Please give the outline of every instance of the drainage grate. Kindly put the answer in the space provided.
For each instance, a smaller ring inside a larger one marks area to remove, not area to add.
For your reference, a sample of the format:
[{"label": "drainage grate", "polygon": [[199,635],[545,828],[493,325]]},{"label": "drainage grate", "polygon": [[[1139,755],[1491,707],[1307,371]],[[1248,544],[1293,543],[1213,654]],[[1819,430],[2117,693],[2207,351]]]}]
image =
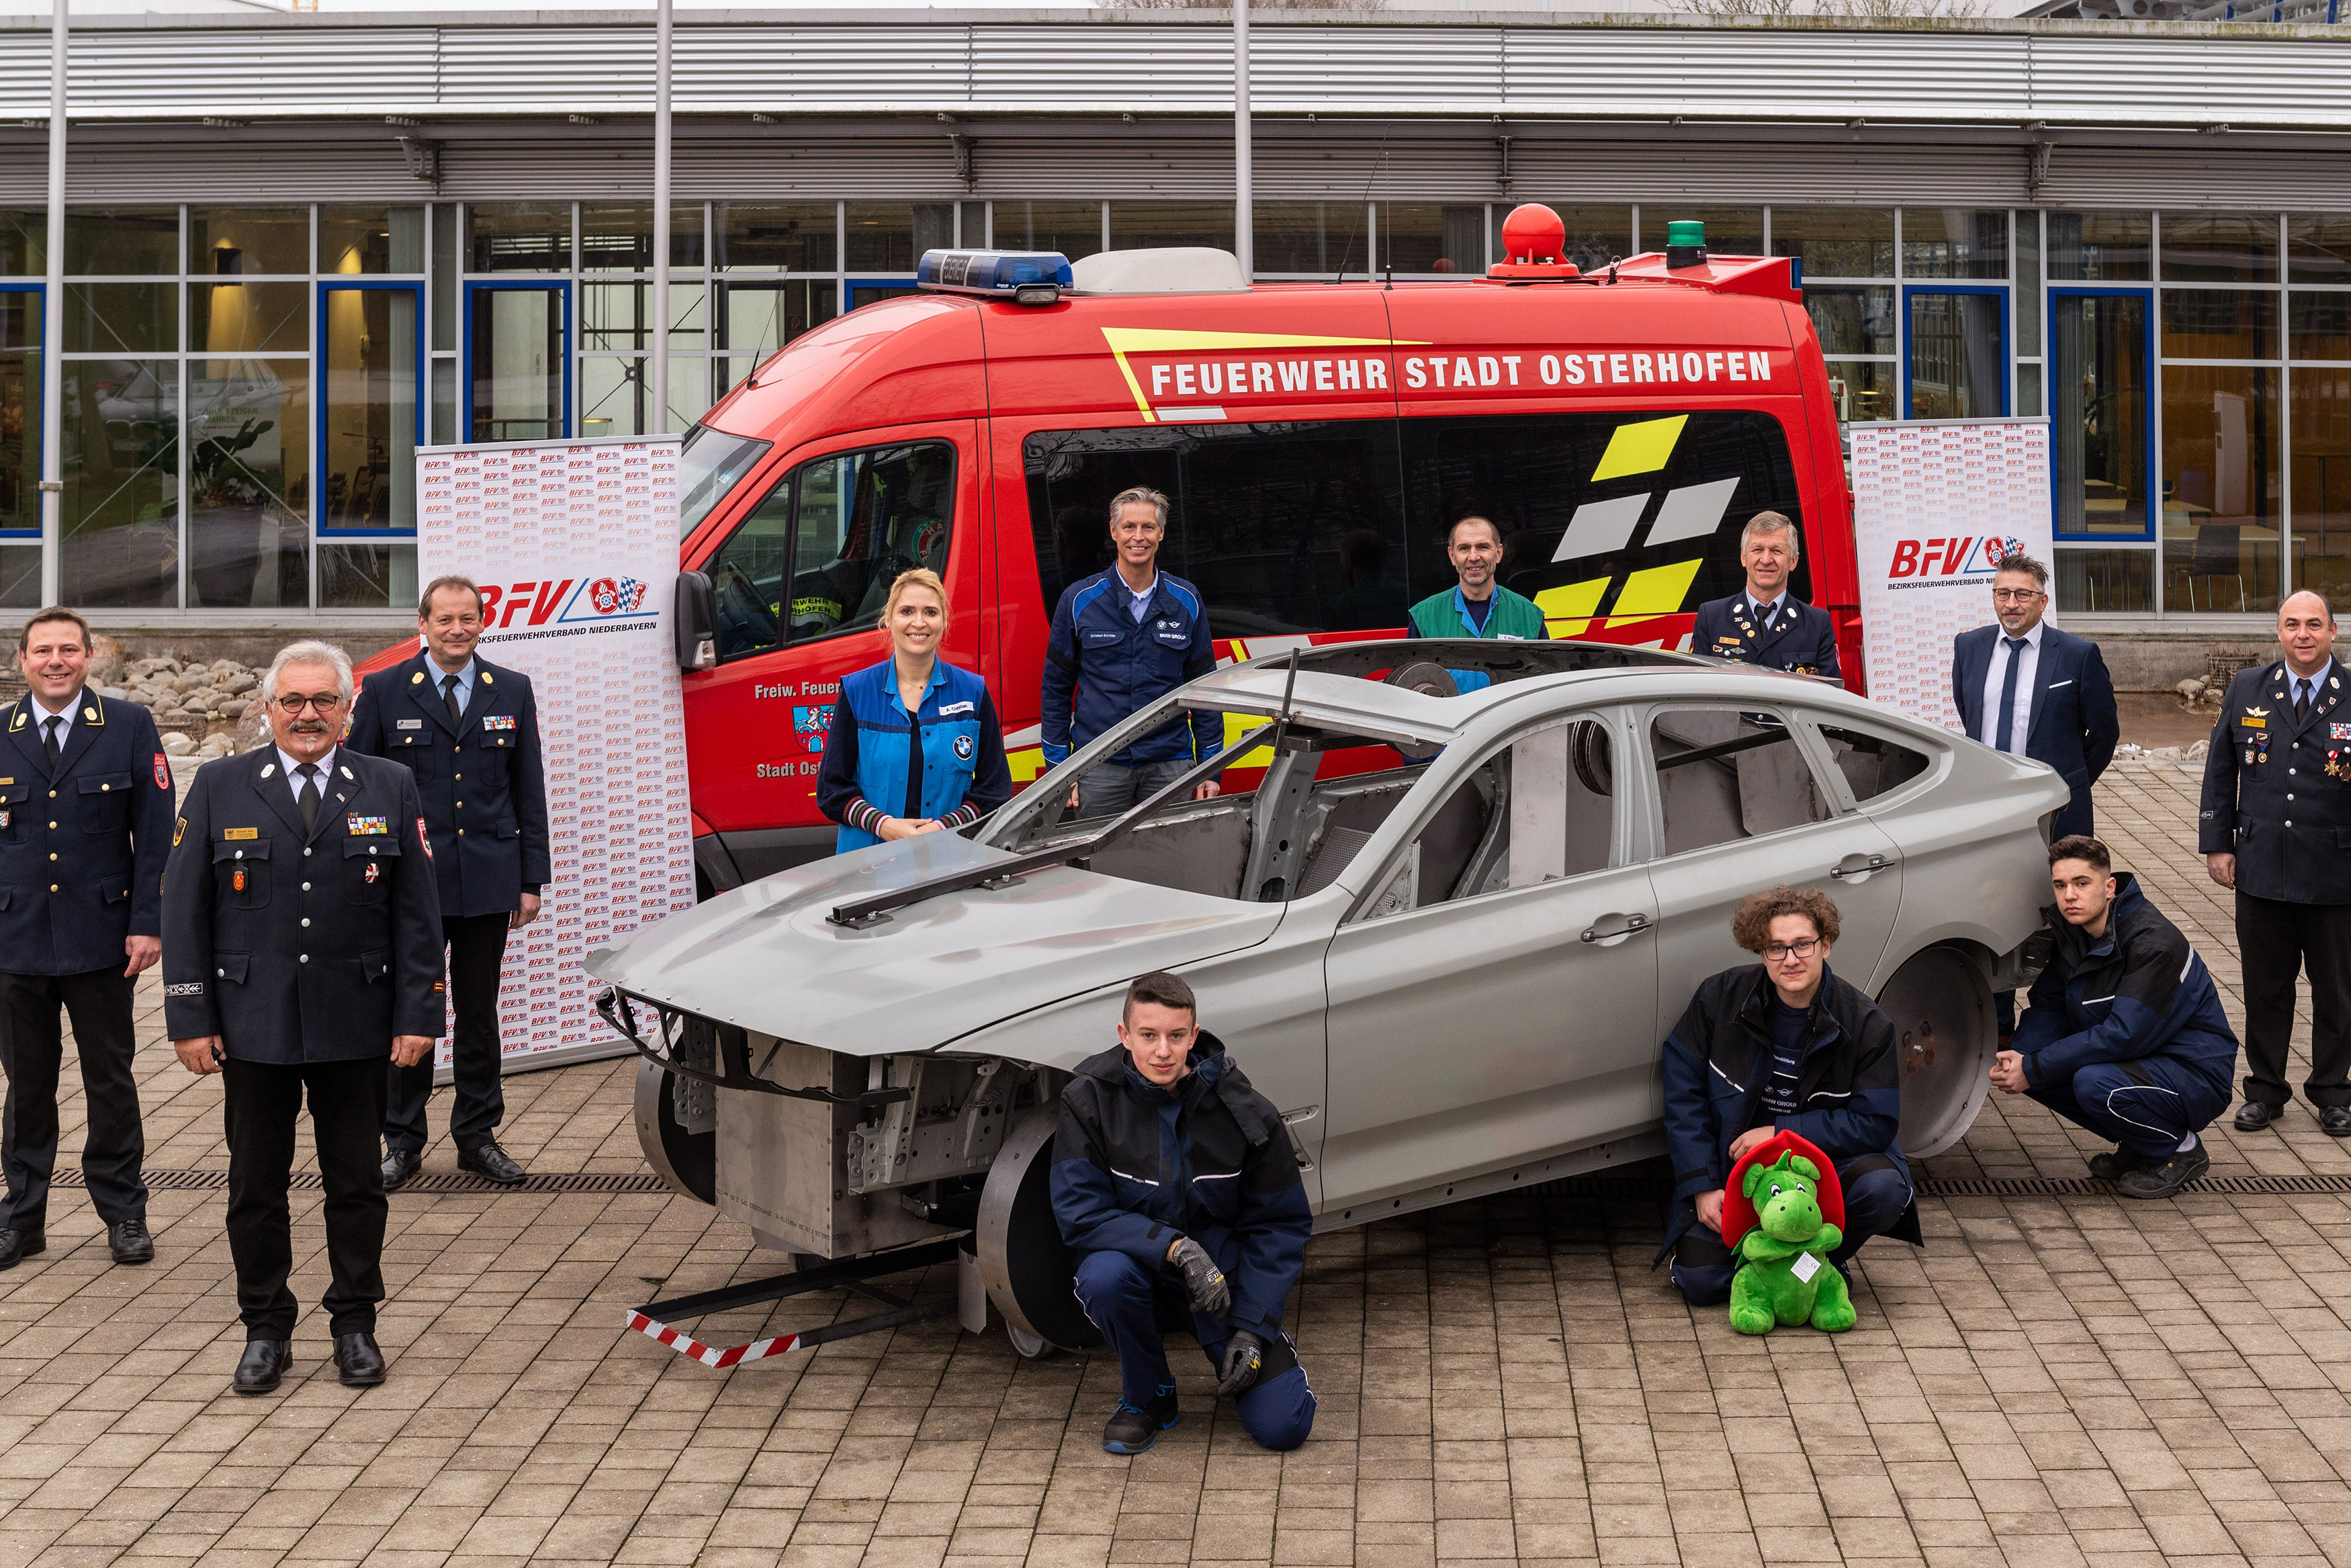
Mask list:
[{"label": "drainage grate", "polygon": [[[2115,1194],[2112,1183],[2090,1178],[1928,1177],[1917,1180],[1918,1196],[1940,1198],[2103,1198]],[[2351,1173],[2205,1177],[2188,1185],[2186,1193],[2229,1197],[2351,1195]],[[1540,1185],[1532,1190],[1547,1198],[1584,1201],[1662,1199],[1671,1192],[1671,1185],[1661,1178],[1618,1176],[1566,1179]]]},{"label": "drainage grate", "polygon": [[[470,1172],[436,1172],[417,1175],[392,1196],[523,1193],[668,1194],[672,1189],[657,1176],[649,1172],[576,1173],[532,1173],[519,1186],[501,1187]],[[149,1170],[141,1173],[149,1188],[155,1190],[225,1190],[229,1179],[226,1170]],[[294,1190],[315,1191],[323,1189],[323,1179],[315,1171],[294,1172],[289,1184]],[[52,1184],[61,1188],[81,1188],[86,1182],[79,1169],[58,1170]]]}]

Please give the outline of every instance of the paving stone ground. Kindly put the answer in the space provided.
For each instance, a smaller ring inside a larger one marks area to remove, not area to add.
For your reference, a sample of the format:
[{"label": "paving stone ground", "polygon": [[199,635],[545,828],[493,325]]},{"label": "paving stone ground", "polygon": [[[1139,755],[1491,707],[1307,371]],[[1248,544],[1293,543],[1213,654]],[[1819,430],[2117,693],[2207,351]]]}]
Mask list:
[{"label": "paving stone ground", "polygon": [[[865,1565],[1519,1562],[2026,1565],[2351,1563],[2351,1326],[2345,1314],[2351,1200],[2339,1196],[1925,1199],[1926,1251],[1878,1241],[1858,1261],[1856,1331],[1740,1338],[1718,1309],[1691,1313],[1648,1266],[1656,1222],[1649,1206],[1498,1199],[1318,1239],[1293,1317],[1322,1407],[1314,1440],[1288,1457],[1261,1453],[1210,1398],[1205,1361],[1177,1355],[1186,1418],[1146,1456],[1115,1459],[1097,1446],[1117,1377],[1107,1358],[1020,1362],[1003,1341],[934,1322],[718,1374],[622,1328],[626,1305],[775,1271],[742,1227],[685,1199],[640,1195],[394,1195],[387,1261],[389,1383],[356,1393],[336,1384],[315,1303],[297,1331],[297,1372],[278,1396],[247,1401],[226,1392],[240,1345],[219,1192],[157,1191],[155,1265],[116,1270],[81,1194],[56,1195],[47,1254],[0,1276],[0,1564],[208,1563]],[[2193,856],[2194,770],[2143,763],[2114,768],[2100,787],[2101,824],[2158,903],[2189,929],[2239,1012],[2228,900]],[[638,1171],[626,1064],[601,1063],[509,1079],[507,1147],[538,1171]],[[141,1075],[154,1169],[223,1168],[217,1079],[192,1080],[170,1056],[152,981],[142,989]],[[2001,1096],[1935,1174],[2078,1176],[2090,1146],[2030,1103]],[[2351,1157],[2298,1108],[2277,1135],[2213,1134],[2216,1174],[2351,1171]],[[845,1305],[813,1296],[705,1322],[725,1343],[810,1325]],[[314,1304],[325,1279],[317,1195],[296,1193],[297,1292]],[[445,1140],[428,1151],[427,1170],[455,1168]],[[68,1148],[79,1147],[79,1100],[66,1106]]]}]

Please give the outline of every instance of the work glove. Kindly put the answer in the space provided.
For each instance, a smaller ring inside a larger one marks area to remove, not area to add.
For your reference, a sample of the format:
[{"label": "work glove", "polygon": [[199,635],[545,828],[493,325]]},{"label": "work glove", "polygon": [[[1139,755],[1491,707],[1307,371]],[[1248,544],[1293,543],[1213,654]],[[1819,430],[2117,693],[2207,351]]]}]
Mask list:
[{"label": "work glove", "polygon": [[1237,1397],[1256,1384],[1262,1366],[1264,1341],[1253,1332],[1237,1331],[1228,1341],[1221,1365],[1220,1380],[1216,1388],[1217,1395]]},{"label": "work glove", "polygon": [[1181,1272],[1194,1311],[1208,1318],[1221,1318],[1228,1313],[1232,1301],[1227,1279],[1207,1251],[1188,1236],[1176,1243],[1169,1260]]}]

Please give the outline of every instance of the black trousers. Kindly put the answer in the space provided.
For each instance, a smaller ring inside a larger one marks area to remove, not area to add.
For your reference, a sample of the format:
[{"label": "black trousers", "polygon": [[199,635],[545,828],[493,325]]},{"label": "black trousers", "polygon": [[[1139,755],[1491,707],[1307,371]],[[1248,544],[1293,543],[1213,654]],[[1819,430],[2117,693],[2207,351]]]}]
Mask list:
[{"label": "black trousers", "polygon": [[135,981],[113,967],[64,976],[0,974],[0,1066],[7,1079],[5,1110],[0,1110],[0,1168],[5,1168],[7,1199],[0,1208],[0,1228],[43,1231],[59,1138],[57,1096],[63,1056],[60,1009],[71,1019],[88,1109],[82,1163],[93,1208],[108,1225],[145,1218],[148,1194],[141,1175],[144,1134],[132,1064],[135,1047],[131,1000]]},{"label": "black trousers", "polygon": [[2313,905],[2260,898],[2238,890],[2235,915],[2246,1007],[2244,1099],[2280,1107],[2292,1098],[2285,1079],[2298,973],[2308,974],[2313,1007],[2312,1069],[2304,1094],[2314,1106],[2351,1106],[2351,904]]},{"label": "black trousers", "polygon": [[230,1059],[224,1065],[225,1121],[230,1154],[227,1229],[236,1276],[239,1310],[249,1339],[290,1339],[299,1308],[287,1282],[292,1262],[288,1193],[298,1119],[307,1090],[325,1199],[324,1212],[330,1284],[322,1301],[333,1334],[373,1330],[376,1306],[385,1296],[381,1265],[388,1208],[382,1184],[377,1141],[386,1083],[383,1059],[281,1065]]},{"label": "black trousers", "polygon": [[[444,916],[443,927],[448,947],[455,1024],[452,1042],[455,1097],[450,1118],[451,1140],[461,1152],[492,1141],[503,1117],[498,993],[510,915],[502,912],[475,916]],[[428,1140],[426,1110],[434,1071],[433,1052],[411,1067],[391,1066],[383,1139],[387,1151],[420,1155]]]}]

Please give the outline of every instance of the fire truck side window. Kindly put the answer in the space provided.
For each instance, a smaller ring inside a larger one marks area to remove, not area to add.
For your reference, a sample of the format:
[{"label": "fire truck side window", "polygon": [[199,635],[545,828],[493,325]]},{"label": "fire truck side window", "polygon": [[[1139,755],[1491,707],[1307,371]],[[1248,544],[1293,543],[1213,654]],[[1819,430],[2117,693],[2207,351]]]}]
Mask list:
[{"label": "fire truck side window", "polygon": [[1112,496],[1136,484],[1156,489],[1170,497],[1172,514],[1159,564],[1201,589],[1213,636],[1223,639],[1331,630],[1402,628],[1411,600],[1405,570],[1395,421],[1382,420],[1040,432],[1024,443],[1033,538],[1045,605],[1053,606],[1068,586],[1111,566],[1106,509]]},{"label": "fire truck side window", "polygon": [[1444,544],[1451,523],[1472,514],[1493,519],[1503,535],[1502,583],[1540,603],[1558,637],[1580,635],[1586,618],[1674,614],[1738,591],[1744,579],[1738,557],[1740,530],[1757,511],[1777,510],[1797,520],[1803,547],[1792,585],[1798,597],[1811,599],[1808,566],[1813,549],[1782,428],[1774,417],[1753,410],[1716,410],[1675,414],[1649,410],[1407,421],[1403,446],[1412,583],[1449,580]]},{"label": "fire truck side window", "polygon": [[921,566],[945,574],[955,494],[955,452],[945,442],[919,442],[828,455],[800,465],[781,480],[711,559],[722,660],[875,625],[891,584],[901,572]]}]

